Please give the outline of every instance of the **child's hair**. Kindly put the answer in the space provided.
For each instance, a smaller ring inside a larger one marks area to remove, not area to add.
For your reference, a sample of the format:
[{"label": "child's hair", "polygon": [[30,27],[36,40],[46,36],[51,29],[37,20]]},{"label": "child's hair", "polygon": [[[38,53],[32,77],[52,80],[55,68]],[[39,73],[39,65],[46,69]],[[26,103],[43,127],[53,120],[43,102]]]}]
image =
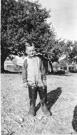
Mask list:
[{"label": "child's hair", "polygon": [[25,49],[30,46],[30,43],[26,42],[25,45]]},{"label": "child's hair", "polygon": [[33,43],[31,44],[27,42],[26,41],[25,48],[26,46],[26,50],[30,48],[30,49],[35,50],[34,44]]}]

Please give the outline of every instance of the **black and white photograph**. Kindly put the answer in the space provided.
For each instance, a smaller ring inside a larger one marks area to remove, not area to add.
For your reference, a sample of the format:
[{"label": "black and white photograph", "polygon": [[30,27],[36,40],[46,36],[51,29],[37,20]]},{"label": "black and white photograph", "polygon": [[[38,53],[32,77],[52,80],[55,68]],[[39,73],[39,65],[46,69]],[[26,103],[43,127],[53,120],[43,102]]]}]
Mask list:
[{"label": "black and white photograph", "polygon": [[1,30],[1,50],[0,54],[1,58],[1,75],[0,73],[1,89],[1,132],[0,130],[1,135],[60,135],[77,135],[77,0],[1,0],[1,6],[0,10],[1,18],[0,20],[1,24],[0,28]]}]

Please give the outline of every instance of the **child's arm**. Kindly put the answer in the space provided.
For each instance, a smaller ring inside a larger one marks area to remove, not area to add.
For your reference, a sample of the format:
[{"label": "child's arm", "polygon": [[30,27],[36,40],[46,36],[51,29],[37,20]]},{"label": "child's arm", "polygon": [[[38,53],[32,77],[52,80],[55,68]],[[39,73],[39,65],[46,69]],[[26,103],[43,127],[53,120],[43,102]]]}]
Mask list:
[{"label": "child's arm", "polygon": [[23,64],[22,71],[22,77],[23,83],[27,83],[27,59],[26,59]]}]

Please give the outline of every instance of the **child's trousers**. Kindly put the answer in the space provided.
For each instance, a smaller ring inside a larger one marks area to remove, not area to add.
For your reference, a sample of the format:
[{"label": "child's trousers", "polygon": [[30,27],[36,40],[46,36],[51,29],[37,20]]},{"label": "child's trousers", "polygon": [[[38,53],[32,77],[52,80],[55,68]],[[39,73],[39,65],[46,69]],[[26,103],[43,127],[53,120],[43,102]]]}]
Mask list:
[{"label": "child's trousers", "polygon": [[39,87],[28,85],[29,94],[30,104],[29,114],[35,116],[36,115],[36,111],[35,108],[37,96],[37,91],[39,94],[39,96],[41,100],[41,103],[42,111],[45,113],[43,114],[50,115],[49,109],[48,111],[46,104],[47,100],[47,87],[46,86],[40,87]]}]

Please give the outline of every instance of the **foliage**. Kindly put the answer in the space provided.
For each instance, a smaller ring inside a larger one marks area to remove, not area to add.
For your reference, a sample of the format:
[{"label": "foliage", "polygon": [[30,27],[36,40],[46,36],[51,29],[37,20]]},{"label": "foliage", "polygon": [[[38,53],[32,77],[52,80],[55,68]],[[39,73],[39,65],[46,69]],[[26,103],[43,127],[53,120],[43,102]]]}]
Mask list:
[{"label": "foliage", "polygon": [[64,40],[58,39],[60,40],[55,40],[53,48],[50,50],[50,53],[52,61],[58,61],[59,57],[63,55],[64,53],[66,56],[66,62],[72,63],[70,62],[74,61],[74,57],[77,56],[77,41],[74,41],[74,44],[72,41],[68,40],[65,42],[65,40]]},{"label": "foliage", "polygon": [[55,40],[53,44],[52,48],[49,53],[49,54],[53,63],[55,60],[57,62],[59,58],[62,54],[63,53],[63,49],[65,42],[64,44],[64,39],[63,41],[57,40]]},{"label": "foliage", "polygon": [[77,56],[77,42],[74,42],[72,49],[69,54],[69,56],[71,60],[72,61],[73,61],[75,56]]},{"label": "foliage", "polygon": [[7,56],[10,52],[9,46],[10,47],[12,47],[12,43],[11,45],[9,44],[8,43],[8,21],[11,15],[16,13],[14,12],[15,10],[15,8],[16,2],[12,0],[11,1],[9,0],[2,0],[1,3],[1,67],[3,71],[3,69],[4,61]]}]

